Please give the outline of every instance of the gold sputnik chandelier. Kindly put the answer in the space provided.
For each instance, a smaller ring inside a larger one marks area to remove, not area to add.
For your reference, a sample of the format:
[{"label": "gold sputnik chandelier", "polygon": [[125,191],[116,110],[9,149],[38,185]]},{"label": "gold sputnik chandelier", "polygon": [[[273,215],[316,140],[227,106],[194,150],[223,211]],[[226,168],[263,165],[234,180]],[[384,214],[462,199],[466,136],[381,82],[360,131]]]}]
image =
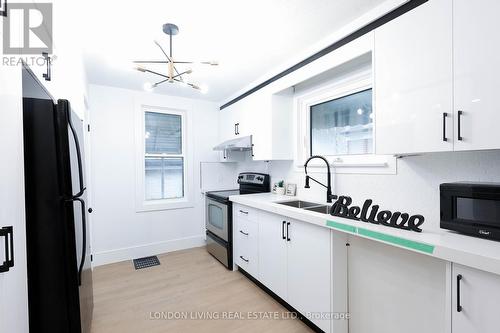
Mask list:
[{"label": "gold sputnik chandelier", "polygon": [[[179,29],[175,24],[169,23],[163,24],[163,32],[169,36],[170,46],[169,55],[157,41],[154,42],[160,49],[167,60],[156,60],[148,61],[150,60],[134,61],[137,66],[135,69],[141,72],[154,74],[162,78],[161,80],[153,84],[147,82],[144,86],[145,90],[151,90],[159,85],[167,82],[172,83],[177,83],[185,86],[189,86],[204,93],[207,91],[207,88],[187,81],[185,80],[184,76],[192,73],[191,68],[180,72],[176,66],[178,64],[194,64],[194,61],[180,61],[174,60],[173,53],[172,36],[179,34]],[[167,68],[167,74],[162,73],[148,69],[143,66],[145,64],[165,64]],[[201,64],[216,66],[218,65],[218,61],[202,61]]]}]

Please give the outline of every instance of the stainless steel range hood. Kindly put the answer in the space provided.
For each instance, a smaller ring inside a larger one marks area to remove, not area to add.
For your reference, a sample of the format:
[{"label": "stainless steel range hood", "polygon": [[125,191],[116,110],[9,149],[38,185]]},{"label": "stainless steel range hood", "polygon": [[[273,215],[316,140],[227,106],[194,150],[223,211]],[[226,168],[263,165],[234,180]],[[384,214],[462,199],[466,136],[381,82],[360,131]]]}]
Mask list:
[{"label": "stainless steel range hood", "polygon": [[250,136],[243,136],[245,137],[236,138],[231,140],[225,141],[213,148],[213,150],[218,151],[248,151],[252,150],[252,137]]}]

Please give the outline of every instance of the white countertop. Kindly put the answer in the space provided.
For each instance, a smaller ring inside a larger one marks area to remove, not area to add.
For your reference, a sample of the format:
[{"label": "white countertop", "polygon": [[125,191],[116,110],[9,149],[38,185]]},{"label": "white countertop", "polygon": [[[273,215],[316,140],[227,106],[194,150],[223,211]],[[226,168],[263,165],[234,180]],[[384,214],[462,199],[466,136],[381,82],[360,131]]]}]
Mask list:
[{"label": "white countertop", "polygon": [[445,230],[437,231],[423,231],[419,233],[412,231],[398,229],[329,215],[278,204],[278,202],[297,200],[312,201],[297,197],[283,196],[270,193],[257,194],[237,195],[228,198],[233,202],[313,224],[360,237],[369,239],[423,254],[497,274],[500,274],[500,242],[467,236]]}]

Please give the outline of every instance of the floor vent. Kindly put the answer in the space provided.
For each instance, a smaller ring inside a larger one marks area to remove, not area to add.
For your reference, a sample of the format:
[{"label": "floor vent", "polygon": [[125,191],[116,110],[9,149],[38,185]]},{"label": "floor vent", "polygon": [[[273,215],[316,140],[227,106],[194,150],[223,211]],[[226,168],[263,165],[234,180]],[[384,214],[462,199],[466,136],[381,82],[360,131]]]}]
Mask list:
[{"label": "floor vent", "polygon": [[142,258],[134,259],[133,260],[134,266],[136,270],[150,267],[160,265],[160,262],[157,256],[151,256]]}]

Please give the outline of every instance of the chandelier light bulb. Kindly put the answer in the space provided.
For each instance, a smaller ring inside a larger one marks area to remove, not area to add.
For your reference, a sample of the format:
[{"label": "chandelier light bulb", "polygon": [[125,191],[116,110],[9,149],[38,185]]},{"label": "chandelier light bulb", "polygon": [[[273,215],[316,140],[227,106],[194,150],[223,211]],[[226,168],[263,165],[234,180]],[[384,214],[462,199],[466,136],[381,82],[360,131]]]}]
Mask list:
[{"label": "chandelier light bulb", "polygon": [[149,92],[153,90],[154,86],[152,83],[148,82],[145,82],[143,86],[144,90]]}]

